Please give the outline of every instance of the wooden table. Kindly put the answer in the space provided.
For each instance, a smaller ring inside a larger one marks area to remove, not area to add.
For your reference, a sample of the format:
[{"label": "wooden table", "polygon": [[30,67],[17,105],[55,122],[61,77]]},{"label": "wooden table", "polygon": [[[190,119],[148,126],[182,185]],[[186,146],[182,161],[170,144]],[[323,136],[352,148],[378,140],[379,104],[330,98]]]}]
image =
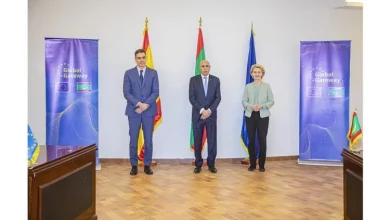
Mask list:
[{"label": "wooden table", "polygon": [[84,146],[86,147],[74,146],[40,146],[40,153],[36,163],[28,167],[28,220],[84,220],[97,219],[96,212],[96,145]]},{"label": "wooden table", "polygon": [[344,195],[344,220],[363,220],[363,153],[354,153],[348,150],[344,149],[342,153],[343,159],[343,163]]}]

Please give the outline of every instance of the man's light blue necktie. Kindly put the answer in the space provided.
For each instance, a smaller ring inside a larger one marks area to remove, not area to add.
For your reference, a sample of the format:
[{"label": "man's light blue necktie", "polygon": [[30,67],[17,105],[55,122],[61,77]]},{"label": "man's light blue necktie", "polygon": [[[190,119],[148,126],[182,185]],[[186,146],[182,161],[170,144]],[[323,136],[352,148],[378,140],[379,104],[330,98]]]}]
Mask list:
[{"label": "man's light blue necktie", "polygon": [[204,88],[205,96],[207,96],[207,90],[208,86],[207,83],[208,85],[207,81],[207,77],[203,77],[204,79]]}]

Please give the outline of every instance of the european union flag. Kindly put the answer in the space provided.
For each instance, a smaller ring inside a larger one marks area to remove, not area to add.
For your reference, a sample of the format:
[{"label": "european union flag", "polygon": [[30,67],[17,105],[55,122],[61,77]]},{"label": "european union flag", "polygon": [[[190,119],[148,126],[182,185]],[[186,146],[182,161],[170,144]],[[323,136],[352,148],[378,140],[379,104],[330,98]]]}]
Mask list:
[{"label": "european union flag", "polygon": [[67,82],[60,82],[59,84],[58,82],[57,88],[59,92],[69,92],[69,83]]},{"label": "european union flag", "polygon": [[[250,70],[252,66],[252,65],[256,64],[256,56],[254,38],[254,34],[253,29],[251,29],[250,40],[249,50],[247,66],[246,73],[246,84],[253,82],[253,78],[251,77]],[[240,138],[242,146],[247,154],[249,156],[248,147],[249,142],[247,133],[245,115],[245,111],[243,114],[243,120],[242,125],[241,136]],[[259,151],[259,147],[257,133],[256,131],[255,144],[256,154],[256,158],[258,158]]]},{"label": "european union flag", "polygon": [[29,125],[28,126],[28,161],[29,165],[30,165],[35,163],[38,157],[40,150],[40,148],[33,134]]}]

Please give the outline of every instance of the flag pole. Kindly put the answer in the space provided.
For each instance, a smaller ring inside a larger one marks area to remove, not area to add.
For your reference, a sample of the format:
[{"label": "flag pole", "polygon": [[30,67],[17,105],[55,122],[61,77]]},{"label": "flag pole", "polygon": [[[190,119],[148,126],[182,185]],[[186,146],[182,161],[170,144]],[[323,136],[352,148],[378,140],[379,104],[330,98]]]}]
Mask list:
[{"label": "flag pole", "polygon": [[202,18],[200,16],[199,23],[199,27],[203,26],[202,25]]}]

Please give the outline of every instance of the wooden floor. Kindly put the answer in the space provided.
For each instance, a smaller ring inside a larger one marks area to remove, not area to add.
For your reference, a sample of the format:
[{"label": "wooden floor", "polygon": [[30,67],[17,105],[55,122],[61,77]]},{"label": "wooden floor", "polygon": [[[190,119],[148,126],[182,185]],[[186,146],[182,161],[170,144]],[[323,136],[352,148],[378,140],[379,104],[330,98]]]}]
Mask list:
[{"label": "wooden floor", "polygon": [[159,164],[154,169],[154,175],[148,176],[141,170],[137,176],[129,176],[130,166],[126,163],[102,163],[102,171],[97,171],[97,212],[99,220],[164,219],[180,220],[185,219],[230,219],[293,220],[322,220],[343,219],[342,167],[322,167],[297,165],[295,161],[266,161],[266,172],[262,173],[257,170],[252,172],[247,171],[247,167],[239,164],[231,164],[225,163],[217,164],[218,174],[211,174],[205,166],[200,174],[194,174],[192,165],[178,165]]}]

